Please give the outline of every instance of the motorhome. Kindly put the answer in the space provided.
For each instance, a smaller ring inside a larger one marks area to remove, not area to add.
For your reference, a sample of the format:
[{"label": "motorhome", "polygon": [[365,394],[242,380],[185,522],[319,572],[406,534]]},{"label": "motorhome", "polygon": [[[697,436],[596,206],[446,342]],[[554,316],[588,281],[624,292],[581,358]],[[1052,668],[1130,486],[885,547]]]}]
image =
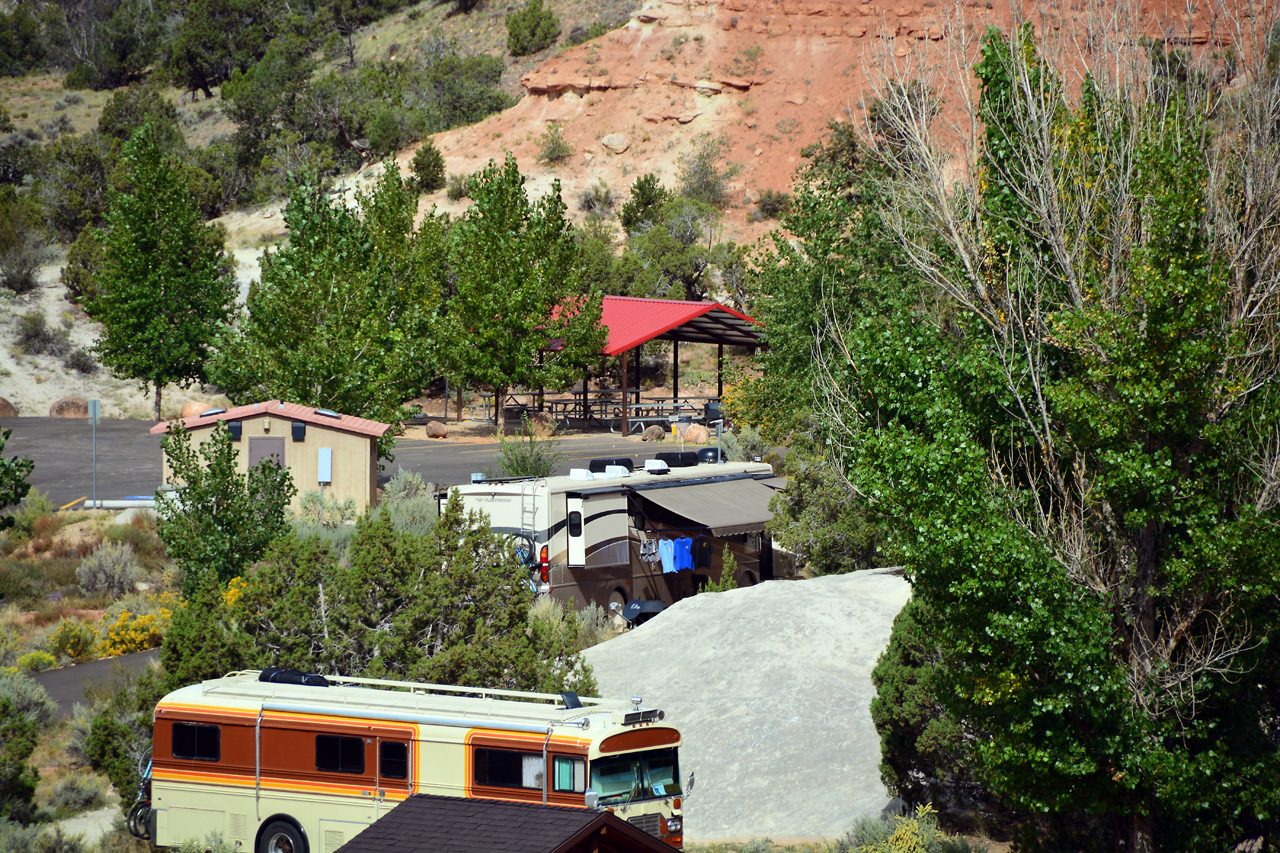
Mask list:
[{"label": "motorhome", "polygon": [[493,529],[513,537],[530,559],[531,581],[537,592],[582,606],[594,602],[634,621],[692,594],[708,582],[721,580],[726,554],[732,554],[738,585],[751,585],[774,577],[773,547],[764,525],[773,516],[768,506],[780,483],[768,464],[719,462],[705,450],[699,453],[664,453],[637,469],[629,459],[593,459],[589,468],[572,470],[569,475],[539,478],[484,480],[454,487],[440,497],[456,491],[467,509],[485,512]]},{"label": "motorhome", "polygon": [[241,672],[176,690],[160,700],[155,711],[149,804],[141,800],[131,812],[131,822],[162,847],[218,833],[234,847],[259,853],[332,853],[412,793],[547,803],[582,808],[605,808],[678,849],[682,844],[681,734],[661,710],[642,707],[642,700],[612,701],[577,696],[315,675],[273,669]]}]

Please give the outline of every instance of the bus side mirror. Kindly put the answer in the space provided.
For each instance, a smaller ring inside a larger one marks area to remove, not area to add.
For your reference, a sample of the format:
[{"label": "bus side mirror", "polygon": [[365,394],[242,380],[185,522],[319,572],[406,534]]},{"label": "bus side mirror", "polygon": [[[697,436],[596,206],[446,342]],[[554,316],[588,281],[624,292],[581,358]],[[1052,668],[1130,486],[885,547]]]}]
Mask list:
[{"label": "bus side mirror", "polygon": [[694,772],[690,772],[684,792],[684,796],[686,797],[690,796],[693,790],[695,782],[695,776]]}]

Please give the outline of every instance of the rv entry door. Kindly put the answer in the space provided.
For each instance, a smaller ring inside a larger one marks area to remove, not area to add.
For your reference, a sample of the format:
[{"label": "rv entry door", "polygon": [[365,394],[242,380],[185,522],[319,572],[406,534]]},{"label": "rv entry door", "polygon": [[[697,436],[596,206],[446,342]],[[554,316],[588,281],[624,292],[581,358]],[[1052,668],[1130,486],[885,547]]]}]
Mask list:
[{"label": "rv entry door", "polygon": [[569,568],[585,568],[586,546],[584,531],[583,505],[584,501],[582,496],[567,496],[567,515],[566,519],[567,539],[567,562]]}]

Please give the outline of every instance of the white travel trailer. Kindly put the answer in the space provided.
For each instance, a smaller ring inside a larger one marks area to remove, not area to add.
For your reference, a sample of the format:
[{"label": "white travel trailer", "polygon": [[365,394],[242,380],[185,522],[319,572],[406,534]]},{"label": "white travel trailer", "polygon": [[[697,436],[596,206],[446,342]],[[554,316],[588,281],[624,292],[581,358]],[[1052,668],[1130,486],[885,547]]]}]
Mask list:
[{"label": "white travel trailer", "polygon": [[[574,470],[567,476],[483,481],[455,487],[439,495],[442,502],[450,492],[458,492],[466,508],[486,513],[494,530],[515,537],[530,560],[531,581],[537,591],[581,606],[593,601],[635,622],[721,578],[726,550],[734,556],[738,584],[751,585],[773,577],[773,547],[763,528],[772,515],[768,505],[780,482],[768,464],[700,461],[698,453],[663,453],[640,470],[633,470],[630,459],[594,459],[589,469]],[[702,451],[702,459],[713,458],[714,451]]]}]

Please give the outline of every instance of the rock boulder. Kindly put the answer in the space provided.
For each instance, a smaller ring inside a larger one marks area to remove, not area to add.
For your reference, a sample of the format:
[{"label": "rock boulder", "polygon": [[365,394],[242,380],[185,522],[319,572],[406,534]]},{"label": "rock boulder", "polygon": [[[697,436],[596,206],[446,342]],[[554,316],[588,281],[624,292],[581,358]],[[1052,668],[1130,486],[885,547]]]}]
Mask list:
[{"label": "rock boulder", "polygon": [[642,434],[641,441],[661,441],[665,440],[666,432],[661,426],[655,424],[646,428]]},{"label": "rock boulder", "polygon": [[50,418],[88,418],[88,403],[86,399],[79,397],[67,397],[56,401],[50,406],[49,414]]},{"label": "rock boulder", "polygon": [[6,399],[0,397],[0,417],[16,417],[18,413],[14,405]]},{"label": "rock boulder", "polygon": [[448,437],[448,427],[444,424],[436,420],[432,420],[425,426],[426,436],[433,439],[442,439]]}]

